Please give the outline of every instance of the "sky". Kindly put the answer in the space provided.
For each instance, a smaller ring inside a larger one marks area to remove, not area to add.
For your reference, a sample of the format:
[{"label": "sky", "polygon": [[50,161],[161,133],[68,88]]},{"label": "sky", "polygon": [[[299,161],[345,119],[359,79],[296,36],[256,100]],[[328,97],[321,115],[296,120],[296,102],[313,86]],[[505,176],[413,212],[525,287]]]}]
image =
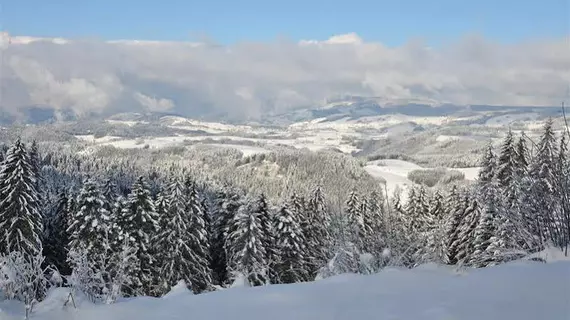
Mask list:
[{"label": "sky", "polygon": [[[327,101],[353,95],[379,98],[383,101],[418,101],[436,105],[448,103],[524,106],[555,106],[568,99],[570,91],[570,0],[344,0],[289,0],[285,1],[255,0],[206,0],[202,1],[180,0],[155,1],[145,0],[1,0],[0,30],[7,31],[11,37],[0,37],[0,110],[17,115],[30,106],[54,108],[64,114],[70,109],[77,114],[94,113],[108,114],[127,111],[173,112],[194,117],[224,115],[237,118],[260,118],[269,113],[283,113],[293,109],[318,107]],[[66,38],[70,41],[38,39],[33,37]],[[106,40],[156,40],[160,42],[112,41]]]},{"label": "sky", "polygon": [[296,41],[307,39],[323,40],[337,34],[356,33],[366,41],[379,42],[389,46],[401,45],[413,39],[420,39],[431,45],[446,44],[466,35],[475,34],[494,42],[511,43],[541,39],[559,38],[570,33],[570,0],[375,0],[293,0],[279,1],[257,0],[170,0],[166,1],[148,0],[93,0],[89,1],[67,0],[48,1],[42,0],[3,0],[0,15],[0,28],[12,35],[75,38],[97,38],[107,40],[125,39],[191,41],[207,39],[224,44],[248,41],[272,41],[281,37]]}]

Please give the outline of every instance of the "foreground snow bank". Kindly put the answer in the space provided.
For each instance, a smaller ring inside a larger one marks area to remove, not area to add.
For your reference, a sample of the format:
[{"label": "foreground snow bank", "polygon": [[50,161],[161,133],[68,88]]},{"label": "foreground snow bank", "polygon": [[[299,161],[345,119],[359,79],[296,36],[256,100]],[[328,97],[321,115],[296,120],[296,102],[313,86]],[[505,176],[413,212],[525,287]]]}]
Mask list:
[{"label": "foreground snow bank", "polygon": [[[70,308],[63,309],[61,300],[65,300],[65,294],[59,288],[46,301],[39,304],[32,319],[51,320],[69,319],[86,320],[147,320],[166,319],[173,320],[198,319],[297,320],[336,319],[438,319],[485,320],[500,319],[532,320],[539,319],[570,319],[570,261],[547,263],[520,261],[500,266],[458,273],[449,268],[432,265],[427,265],[411,270],[387,269],[375,275],[342,275],[310,283],[250,288],[236,288],[200,295],[174,294],[162,299],[138,298],[122,301],[112,305],[94,305],[84,302],[80,304],[77,310]],[[11,302],[0,303],[5,313],[0,312],[0,320],[22,319],[16,316],[18,306]]]}]

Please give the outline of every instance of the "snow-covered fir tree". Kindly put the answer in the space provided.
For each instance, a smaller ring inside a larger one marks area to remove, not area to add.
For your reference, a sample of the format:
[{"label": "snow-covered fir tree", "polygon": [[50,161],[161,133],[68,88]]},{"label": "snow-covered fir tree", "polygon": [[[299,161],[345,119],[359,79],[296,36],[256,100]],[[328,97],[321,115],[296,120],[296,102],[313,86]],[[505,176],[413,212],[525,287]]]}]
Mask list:
[{"label": "snow-covered fir tree", "polygon": [[57,268],[58,272],[63,275],[69,275],[71,271],[67,259],[67,251],[66,249],[69,243],[69,236],[67,232],[68,220],[71,214],[68,210],[70,198],[69,200],[66,190],[59,193],[57,204],[51,214],[45,225],[43,241],[43,252],[47,263]]},{"label": "snow-covered fir tree", "polygon": [[[292,283],[306,281],[308,277],[305,260],[306,258],[306,249],[305,245],[306,241],[300,225],[299,220],[302,216],[290,209],[293,205],[290,203],[284,203],[276,213],[274,231],[275,229],[275,240],[278,257],[275,266],[278,281],[281,283]],[[291,200],[293,202],[297,200],[294,195]]]},{"label": "snow-covered fir tree", "polygon": [[217,193],[216,202],[214,206],[211,241],[211,252],[213,279],[214,283],[220,285],[228,284],[230,278],[228,273],[227,246],[226,246],[229,233],[231,232],[230,227],[235,216],[240,208],[243,204],[241,197],[236,191],[227,188]]},{"label": "snow-covered fir tree", "polygon": [[190,282],[189,283],[193,292],[200,293],[211,288],[212,284],[212,271],[210,265],[210,239],[205,218],[206,214],[204,205],[197,191],[194,183],[189,182],[188,177],[185,184],[186,204],[185,210],[189,215],[190,221],[189,230],[189,241],[188,245],[192,251],[190,265],[192,269]]},{"label": "snow-covered fir tree", "polygon": [[513,183],[514,176],[517,166],[517,152],[515,148],[515,144],[513,134],[511,129],[509,129],[506,136],[503,141],[501,148],[500,154],[497,160],[496,175],[500,187],[505,189]]},{"label": "snow-covered fir tree", "polygon": [[109,244],[108,238],[111,231],[110,219],[110,214],[104,207],[105,200],[102,194],[100,185],[94,178],[87,178],[73,203],[73,210],[69,215],[67,232],[69,236],[69,250],[81,247],[94,259],[98,259],[98,255],[103,255],[108,248],[104,248],[104,244]]},{"label": "snow-covered fir tree", "polygon": [[0,169],[0,234],[4,235],[0,239],[0,253],[8,253],[12,251],[20,251],[31,256],[38,255],[42,250],[41,240],[43,229],[42,217],[40,213],[38,191],[36,187],[36,174],[28,153],[23,143],[18,139],[7,152],[6,157]]},{"label": "snow-covered fir tree", "polygon": [[367,198],[367,206],[368,210],[364,216],[364,225],[367,226],[367,231],[366,238],[364,239],[366,251],[374,256],[376,263],[375,268],[378,268],[385,263],[384,261],[383,252],[387,245],[386,240],[387,236],[386,219],[384,209],[385,201],[381,194],[375,191],[372,191]]},{"label": "snow-covered fir tree", "polygon": [[133,284],[134,293],[144,294],[148,294],[152,291],[153,285],[153,274],[155,259],[152,253],[152,240],[154,236],[158,231],[158,218],[152,198],[147,184],[144,177],[140,176],[135,182],[120,216],[117,221],[119,227],[123,233],[123,236],[129,239],[129,245],[135,248],[136,252],[136,256],[140,264],[139,273],[137,276],[139,283]]},{"label": "snow-covered fir tree", "polygon": [[41,161],[41,157],[39,152],[39,148],[37,143],[34,139],[30,147],[29,154],[29,159],[32,170],[36,179],[36,188],[40,188],[38,187],[42,185],[41,180],[42,180],[41,173],[42,172],[41,168],[42,166]]},{"label": "snow-covered fir tree", "polygon": [[554,219],[555,205],[557,201],[557,174],[559,150],[551,118],[544,124],[543,133],[537,147],[536,155],[530,165],[530,175],[532,182],[529,208],[527,220],[534,220],[534,224],[533,233],[539,235],[542,243],[553,240],[552,227],[551,223]]},{"label": "snow-covered fir tree", "polygon": [[456,253],[455,255],[455,259],[459,264],[468,265],[472,258],[475,249],[474,245],[475,231],[479,224],[480,223],[481,211],[476,197],[472,195],[467,195],[465,210],[463,213],[464,218],[463,219],[460,227],[458,236],[451,245],[454,249]]},{"label": "snow-covered fir tree", "polygon": [[439,190],[437,190],[429,200],[428,215],[426,221],[427,225],[426,232],[426,239],[425,247],[421,251],[422,255],[421,260],[425,261],[444,262],[446,259],[446,242],[445,238],[446,234],[445,223],[446,219],[444,205],[444,200],[443,196]]},{"label": "snow-covered fir tree", "polygon": [[265,241],[267,235],[263,224],[260,210],[258,210],[258,205],[249,203],[239,209],[232,222],[231,232],[228,236],[227,242],[229,267],[231,272],[234,276],[243,276],[249,281],[250,285],[256,286],[269,284],[269,277],[267,255]]},{"label": "snow-covered fir tree", "polygon": [[363,223],[362,208],[360,197],[356,191],[352,190],[349,194],[345,204],[346,225],[345,226],[346,230],[343,230],[344,236],[349,241],[354,245],[360,247],[360,236]]},{"label": "snow-covered fir tree", "polygon": [[204,257],[204,253],[208,248],[196,248],[202,241],[196,237],[207,237],[204,233],[204,226],[199,224],[200,212],[196,202],[197,198],[192,192],[181,178],[174,178],[165,192],[167,195],[159,195],[160,201],[158,207],[162,207],[161,202],[165,204],[166,209],[160,216],[160,231],[155,240],[155,248],[159,258],[160,274],[157,283],[158,287],[156,291],[161,295],[169,291],[171,287],[177,284],[179,280],[183,280],[195,293],[200,293],[210,285],[208,262]]},{"label": "snow-covered fir tree", "polygon": [[524,132],[522,132],[521,135],[517,141],[516,146],[516,152],[515,161],[516,165],[515,168],[518,175],[521,176],[526,175],[528,172],[529,160],[530,156],[526,141]]},{"label": "snow-covered fir tree", "polygon": [[461,195],[454,185],[447,197],[446,203],[448,212],[445,221],[445,253],[444,262],[453,265],[458,263],[459,245],[460,245],[459,241],[461,233],[461,228],[465,218],[467,208],[469,205],[469,197],[465,194]]},{"label": "snow-covered fir tree", "polygon": [[304,217],[302,217],[305,221],[301,223],[305,239],[306,255],[306,268],[310,279],[314,279],[318,271],[332,257],[330,252],[332,247],[330,231],[330,227],[331,219],[330,214],[326,206],[324,195],[321,186],[317,186],[313,189],[309,198],[306,213]]}]

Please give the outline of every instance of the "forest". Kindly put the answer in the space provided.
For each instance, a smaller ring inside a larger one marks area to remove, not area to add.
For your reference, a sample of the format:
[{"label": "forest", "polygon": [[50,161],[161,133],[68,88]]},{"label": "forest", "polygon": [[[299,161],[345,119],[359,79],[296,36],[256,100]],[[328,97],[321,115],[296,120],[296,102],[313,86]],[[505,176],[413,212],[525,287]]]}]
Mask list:
[{"label": "forest", "polygon": [[[568,131],[556,132],[552,121],[546,121],[539,140],[534,141],[523,134],[516,136],[509,130],[498,149],[490,145],[481,156],[479,177],[474,184],[451,183],[433,188],[417,185],[402,193],[387,194],[381,184],[366,175],[355,160],[348,160],[336,154],[269,153],[224,164],[227,170],[205,173],[188,165],[189,159],[140,164],[133,155],[106,157],[103,152],[79,155],[65,148],[18,139],[4,146],[0,153],[0,298],[24,301],[28,312],[54,286],[70,287],[70,297],[81,292],[95,303],[112,303],[121,297],[162,296],[181,281],[195,294],[227,288],[237,281],[253,286],[311,281],[343,273],[374,273],[388,266],[413,267],[430,262],[464,267],[481,268],[522,258],[548,247],[557,247],[567,252],[570,236],[570,168],[568,156]],[[238,175],[232,173],[252,161],[263,163],[271,170],[271,163],[280,163],[277,173],[281,181],[262,186],[254,169]],[[306,181],[306,170],[320,170],[315,161],[324,168],[318,181]],[[194,161],[215,162],[215,157],[206,159],[196,155]]]}]

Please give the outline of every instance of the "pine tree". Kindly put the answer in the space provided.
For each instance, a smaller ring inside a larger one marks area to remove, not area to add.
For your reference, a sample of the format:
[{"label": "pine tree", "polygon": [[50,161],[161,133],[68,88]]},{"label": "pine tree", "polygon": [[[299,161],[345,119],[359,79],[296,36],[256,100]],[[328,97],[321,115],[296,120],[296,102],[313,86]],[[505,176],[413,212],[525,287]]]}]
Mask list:
[{"label": "pine tree", "polygon": [[326,264],[331,257],[330,251],[332,247],[330,229],[331,217],[326,207],[324,195],[321,187],[317,186],[312,192],[308,202],[308,206],[305,215],[301,217],[301,224],[306,243],[306,267],[308,271],[308,275],[309,279],[314,279],[319,269]]},{"label": "pine tree", "polygon": [[477,199],[474,197],[469,197],[464,201],[467,201],[467,205],[464,214],[464,219],[463,219],[459,230],[459,234],[455,241],[451,245],[455,250],[456,253],[455,258],[460,264],[469,264],[472,258],[473,253],[475,249],[474,245],[475,231],[480,222],[481,212]]},{"label": "pine tree", "polygon": [[479,267],[487,266],[491,261],[487,249],[493,241],[493,236],[497,236],[498,226],[498,222],[502,215],[500,204],[498,197],[499,188],[498,181],[495,180],[490,183],[487,190],[488,194],[482,199],[483,203],[480,204],[481,212],[478,223],[474,231],[473,246],[474,250],[469,261],[473,265]]},{"label": "pine tree", "polygon": [[458,263],[458,248],[461,229],[462,222],[464,222],[466,210],[469,204],[467,196],[458,194],[457,188],[453,187],[447,198],[447,204],[449,212],[446,217],[445,226],[446,237],[445,252],[445,263],[453,265]]},{"label": "pine tree", "polygon": [[525,138],[524,131],[519,138],[516,145],[516,155],[515,159],[517,172],[519,176],[523,176],[523,175],[527,174],[529,164],[528,160],[530,157],[528,149]]},{"label": "pine tree", "polygon": [[104,196],[104,205],[105,209],[109,212],[113,212],[115,211],[114,207],[116,203],[118,197],[118,193],[116,183],[111,179],[107,179],[104,184],[102,188],[103,198]]},{"label": "pine tree", "polygon": [[166,210],[160,215],[160,231],[155,240],[155,247],[160,254],[160,275],[158,283],[160,293],[165,293],[180,280],[184,280],[188,287],[196,293],[200,293],[209,287],[210,283],[208,261],[205,257],[208,247],[201,247],[203,241],[206,237],[204,225],[200,221],[201,214],[194,188],[191,183],[186,184],[182,179],[174,179],[166,191],[168,196],[159,195],[159,199],[165,199],[159,202],[159,207],[162,207],[161,202],[166,204]]},{"label": "pine tree", "polygon": [[[276,273],[272,268],[278,260],[278,255],[275,242],[275,236],[273,226],[273,218],[270,213],[267,201],[265,194],[261,193],[253,203],[250,210],[253,210],[253,214],[257,216],[259,220],[261,231],[260,236],[260,240],[264,248],[265,256],[265,260],[268,266],[267,273],[268,277],[272,281],[276,279]],[[302,204],[298,203],[298,210],[302,210]]]},{"label": "pine tree", "polygon": [[75,202],[68,201],[68,205],[73,206],[73,211],[70,212],[67,230],[70,239],[69,246],[69,250],[83,248],[93,257],[103,254],[105,248],[102,247],[109,230],[109,224],[110,218],[109,213],[104,207],[104,199],[100,190],[100,186],[94,178],[87,178],[84,182]]},{"label": "pine tree", "polygon": [[246,206],[242,206],[234,218],[232,224],[231,233],[228,237],[228,258],[231,271],[235,274],[237,273],[246,277],[251,285],[256,286],[269,284],[267,255],[264,240],[267,236],[261,219],[259,210],[257,210],[258,205],[250,204]]},{"label": "pine tree", "polygon": [[212,237],[212,244],[211,251],[214,282],[219,285],[223,285],[227,284],[229,280],[227,260],[227,251],[226,244],[230,230],[231,223],[240,208],[243,204],[241,199],[238,193],[231,190],[223,190],[217,194],[215,209],[213,214]]},{"label": "pine tree", "polygon": [[193,292],[200,293],[211,288],[212,283],[210,263],[210,247],[208,230],[206,224],[204,206],[197,192],[194,184],[186,182],[186,212],[190,215],[189,244],[193,254],[191,257],[190,265],[192,269],[190,286]]},{"label": "pine tree", "polygon": [[42,166],[37,142],[34,140],[30,148],[29,154],[30,164],[32,168],[33,173],[36,179],[36,188],[38,188],[42,185],[41,176],[41,168]]},{"label": "pine tree", "polygon": [[529,200],[530,204],[529,213],[527,220],[534,221],[533,233],[539,236],[542,242],[552,240],[555,236],[552,232],[553,228],[552,223],[554,219],[555,206],[557,193],[557,180],[556,176],[557,172],[559,152],[551,118],[545,124],[540,142],[538,143],[536,156],[533,160],[530,166],[530,175],[532,179],[532,187],[530,191],[531,195]]},{"label": "pine tree", "polygon": [[[175,229],[170,226],[173,220],[180,219],[176,216],[170,214],[172,209],[170,201],[171,197],[169,192],[172,192],[173,185],[172,183],[167,186],[167,189],[160,189],[157,194],[155,201],[155,208],[157,215],[158,227],[158,231],[152,240],[151,252],[157,261],[153,267],[153,287],[151,291],[151,295],[156,296],[160,296],[169,290],[172,284],[172,270],[177,268],[169,268],[167,273],[163,268],[166,263],[174,263],[175,259],[171,259],[170,255],[172,251],[177,249],[170,247],[168,242]],[[189,279],[183,279],[187,281]]]},{"label": "pine tree", "polygon": [[69,243],[69,236],[67,232],[68,223],[68,219],[71,213],[67,211],[68,207],[69,199],[66,191],[61,191],[58,197],[58,201],[45,226],[43,245],[43,251],[46,263],[57,268],[58,272],[63,275],[70,275],[71,271],[67,259],[67,251],[66,249]]},{"label": "pine tree", "polygon": [[151,241],[158,231],[158,219],[154,204],[150,195],[150,191],[144,177],[139,177],[134,184],[131,192],[128,196],[126,206],[118,220],[118,225],[124,234],[129,240],[129,242],[136,251],[136,256],[140,264],[139,273],[137,277],[139,283],[133,285],[133,293],[144,294],[148,294],[152,291],[153,285],[153,272],[155,260],[152,254]]},{"label": "pine tree", "polygon": [[105,284],[109,283],[115,274],[113,267],[113,261],[115,252],[113,251],[111,238],[115,237],[117,231],[112,223],[108,212],[104,207],[104,200],[99,183],[94,178],[87,178],[84,183],[75,201],[68,201],[69,207],[74,209],[70,212],[67,231],[69,236],[68,255],[68,261],[71,265],[72,269],[78,268],[77,262],[74,255],[81,252],[88,259],[87,263],[93,267],[99,275],[97,283],[93,283],[93,287],[89,288],[90,292],[98,295],[102,294],[105,289]]},{"label": "pine tree", "polygon": [[442,194],[437,190],[429,200],[428,215],[426,219],[427,228],[425,232],[427,238],[425,247],[423,251],[423,256],[421,260],[441,262],[445,261],[445,251],[446,246],[444,237],[445,235],[445,221],[444,200]]},{"label": "pine tree", "polygon": [[359,196],[355,190],[352,190],[349,194],[348,198],[345,205],[345,212],[348,224],[347,223],[347,228],[344,232],[347,238],[353,245],[360,246],[360,242],[361,228],[363,224],[363,219],[361,210],[362,208],[361,202]]},{"label": "pine tree", "polygon": [[505,189],[510,186],[513,182],[514,177],[517,166],[517,152],[515,148],[514,140],[512,132],[510,128],[504,140],[501,148],[501,152],[497,162],[497,168],[496,175],[500,188]]},{"label": "pine tree", "polygon": [[42,250],[41,236],[43,231],[42,218],[39,208],[39,203],[38,192],[36,188],[36,176],[29,155],[24,145],[18,139],[13,146],[8,150],[5,160],[0,170],[0,232],[3,236],[0,239],[0,252],[5,254],[14,251],[19,251],[32,256],[38,255]]},{"label": "pine tree", "polygon": [[497,171],[497,165],[496,156],[492,148],[492,144],[490,143],[488,145],[481,163],[481,168],[479,172],[477,182],[480,194],[485,195],[489,193],[486,189],[490,188],[491,183],[495,180]]},{"label": "pine tree", "polygon": [[[291,203],[285,203],[276,214],[275,237],[276,235],[276,246],[279,258],[276,264],[276,272],[280,283],[292,283],[304,281],[308,278],[307,270],[305,270],[305,239],[298,220],[300,216],[290,209]],[[293,196],[292,201],[297,200]]]}]

